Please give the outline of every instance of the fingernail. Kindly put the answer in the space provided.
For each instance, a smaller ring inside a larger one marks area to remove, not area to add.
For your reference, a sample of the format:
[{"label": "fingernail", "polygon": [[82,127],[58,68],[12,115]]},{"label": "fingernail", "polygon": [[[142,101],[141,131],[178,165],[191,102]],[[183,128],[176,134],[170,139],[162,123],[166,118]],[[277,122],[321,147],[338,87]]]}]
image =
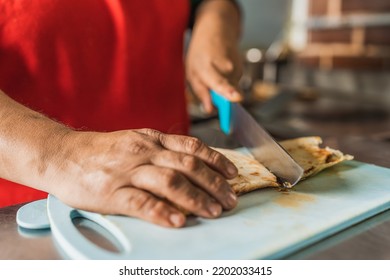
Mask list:
[{"label": "fingernail", "polygon": [[169,218],[171,222],[174,226],[178,227],[182,225],[183,225],[184,221],[183,215],[181,214],[171,214]]},{"label": "fingernail", "polygon": [[228,163],[227,166],[227,170],[228,174],[232,175],[236,175],[238,171],[235,165],[231,163]]},{"label": "fingernail", "polygon": [[219,204],[213,203],[209,205],[208,209],[210,214],[214,217],[216,217],[220,215],[222,211],[222,207]]},{"label": "fingernail", "polygon": [[229,193],[227,200],[228,204],[232,207],[236,206],[237,202],[237,198],[236,194],[232,193]]}]

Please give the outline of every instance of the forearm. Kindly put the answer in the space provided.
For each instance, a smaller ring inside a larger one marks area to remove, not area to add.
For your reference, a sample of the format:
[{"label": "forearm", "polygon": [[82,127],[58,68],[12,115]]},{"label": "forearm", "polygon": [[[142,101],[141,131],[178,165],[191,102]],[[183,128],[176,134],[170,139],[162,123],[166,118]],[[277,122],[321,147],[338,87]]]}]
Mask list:
[{"label": "forearm", "polygon": [[16,102],[0,91],[0,177],[6,179],[19,183],[31,186],[35,188],[47,191],[50,184],[61,165],[64,151],[61,147],[64,138],[71,130],[64,126],[51,120],[39,113],[27,108]]}]

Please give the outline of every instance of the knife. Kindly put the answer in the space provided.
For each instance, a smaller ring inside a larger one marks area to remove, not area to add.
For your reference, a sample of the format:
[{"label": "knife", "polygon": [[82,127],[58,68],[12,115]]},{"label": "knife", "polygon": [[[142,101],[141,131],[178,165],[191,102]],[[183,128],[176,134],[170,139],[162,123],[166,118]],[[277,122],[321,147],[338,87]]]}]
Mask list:
[{"label": "knife", "polygon": [[231,102],[227,99],[214,91],[210,90],[212,102],[217,107],[221,129],[225,134],[230,135],[235,139],[243,146],[248,149],[255,159],[261,163],[275,175],[283,188],[291,188],[299,181],[303,174],[303,170],[292,158],[269,134],[266,130],[262,128],[259,124],[239,103]]}]

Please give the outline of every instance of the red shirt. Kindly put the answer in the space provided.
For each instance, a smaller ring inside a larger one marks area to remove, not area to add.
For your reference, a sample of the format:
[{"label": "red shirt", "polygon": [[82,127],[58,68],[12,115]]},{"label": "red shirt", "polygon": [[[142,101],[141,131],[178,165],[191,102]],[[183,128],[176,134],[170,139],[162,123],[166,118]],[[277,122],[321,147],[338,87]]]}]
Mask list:
[{"label": "red shirt", "polygon": [[[189,8],[188,1],[176,0],[22,0],[15,1],[0,0],[0,89],[17,101],[75,128],[87,130],[104,131],[149,127],[165,132],[186,134],[188,130],[188,118],[186,110],[184,91],[183,35],[188,23]],[[13,204],[45,197],[44,193],[1,180],[0,185],[0,206]]]}]

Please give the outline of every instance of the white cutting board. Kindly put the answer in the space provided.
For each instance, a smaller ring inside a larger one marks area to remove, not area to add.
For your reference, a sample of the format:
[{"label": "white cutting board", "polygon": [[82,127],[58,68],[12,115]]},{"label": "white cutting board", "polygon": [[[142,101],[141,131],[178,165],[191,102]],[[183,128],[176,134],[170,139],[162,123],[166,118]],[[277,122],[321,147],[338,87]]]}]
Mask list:
[{"label": "white cutting board", "polygon": [[[86,259],[273,259],[281,258],[297,250],[378,213],[390,208],[390,169],[353,161],[340,164],[298,184],[293,191],[285,193],[272,189],[258,190],[240,197],[238,207],[232,211],[224,213],[221,218],[212,220],[192,217],[187,227],[179,229],[168,229],[129,217],[107,216],[75,210],[65,205],[51,195],[48,201],[48,212],[53,235],[61,249],[69,258]],[[105,251],[90,242],[77,231],[70,218],[80,214],[99,223],[111,232],[124,250],[118,254]]]}]

